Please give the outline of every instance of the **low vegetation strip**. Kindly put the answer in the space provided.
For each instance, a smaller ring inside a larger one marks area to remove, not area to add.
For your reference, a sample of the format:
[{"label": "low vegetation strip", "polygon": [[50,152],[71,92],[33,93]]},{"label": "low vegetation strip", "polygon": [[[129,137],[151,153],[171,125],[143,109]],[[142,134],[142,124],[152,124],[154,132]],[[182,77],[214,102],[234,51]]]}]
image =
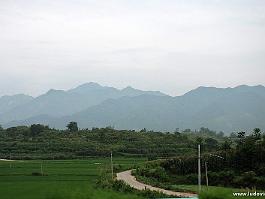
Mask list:
[{"label": "low vegetation strip", "polygon": [[25,126],[20,126],[3,129],[0,126],[0,157],[5,159],[22,160],[31,160],[48,159],[52,160],[59,159],[63,160],[68,159],[82,159],[90,157],[98,157],[109,156],[111,150],[114,156],[147,157],[151,160],[163,157],[173,157],[184,154],[189,155],[196,154],[197,144],[196,137],[205,137],[205,148],[210,151],[214,150],[223,143],[225,138],[222,133],[218,133],[202,127],[199,132],[194,132],[187,130],[181,133],[177,131],[165,133],[161,132],[155,132],[144,129],[140,131],[128,130],[117,130],[111,127],[86,129],[78,130],[77,126],[73,127],[71,121],[68,126],[69,130],[56,130],[40,124],[34,124],[29,127]]},{"label": "low vegetation strip", "polygon": [[125,182],[125,183],[138,190],[148,190],[160,192],[167,195],[179,197],[196,197],[197,195],[192,193],[176,192],[159,188],[155,187],[154,187],[150,185],[145,184],[138,181],[136,179],[133,175],[132,177],[132,170],[128,170],[126,171],[122,171],[124,172],[117,173],[117,180],[120,180]]}]

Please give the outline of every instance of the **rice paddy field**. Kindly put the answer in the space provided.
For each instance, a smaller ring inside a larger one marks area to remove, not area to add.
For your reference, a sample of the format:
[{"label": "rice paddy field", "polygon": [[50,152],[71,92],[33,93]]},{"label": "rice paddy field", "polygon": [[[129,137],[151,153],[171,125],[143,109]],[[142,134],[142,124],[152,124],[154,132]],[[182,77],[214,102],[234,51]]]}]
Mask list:
[{"label": "rice paddy field", "polygon": [[[128,194],[101,188],[96,183],[102,173],[107,171],[110,172],[110,158],[89,158],[84,160],[43,160],[11,161],[0,161],[0,199],[141,199],[141,197],[132,193]],[[205,199],[244,198],[265,198],[265,197],[236,197],[232,195],[232,192],[247,191],[245,190],[217,187],[209,187],[208,192],[204,186],[203,191],[199,198]],[[125,170],[135,165],[143,164],[147,160],[144,158],[114,158],[114,167]],[[175,190],[190,191],[197,191],[197,185],[176,185]]]},{"label": "rice paddy field", "polygon": [[[141,197],[131,194],[126,194],[110,190],[103,189],[97,186],[96,182],[103,171],[110,170],[110,158],[90,158],[85,160],[49,160],[19,161],[0,161],[0,198],[3,199],[106,199],[137,199]],[[145,162],[145,158],[114,158],[114,166],[119,168],[126,169],[136,164],[141,164]]]}]

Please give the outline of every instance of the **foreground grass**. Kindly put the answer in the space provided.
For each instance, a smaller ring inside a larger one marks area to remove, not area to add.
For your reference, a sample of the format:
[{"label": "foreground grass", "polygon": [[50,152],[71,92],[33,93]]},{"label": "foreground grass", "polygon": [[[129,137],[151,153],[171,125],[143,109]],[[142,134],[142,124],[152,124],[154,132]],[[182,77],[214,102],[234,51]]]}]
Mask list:
[{"label": "foreground grass", "polygon": [[[246,193],[250,192],[251,193],[255,192],[255,190],[250,190],[234,188],[224,187],[213,186],[209,186],[208,189],[206,186],[202,186],[202,190],[200,194],[199,195],[199,199],[234,199],[238,198],[255,199],[253,198],[265,199],[265,196],[234,196],[233,193]],[[150,184],[154,186],[159,187],[170,190],[183,192],[187,192],[198,193],[198,185],[184,185],[166,184],[156,181],[158,180],[148,178],[141,176],[136,176],[138,180],[148,184]],[[258,190],[257,192],[265,194],[265,191]]]},{"label": "foreground grass", "polygon": [[[265,195],[263,196],[234,196],[233,193],[248,193],[248,192],[252,193],[256,191],[254,190],[250,190],[233,188],[225,187],[210,186],[207,188],[206,186],[202,186],[202,190],[198,197],[201,199],[227,199],[244,198],[248,199],[252,198],[258,198],[262,199],[265,198]],[[176,190],[188,192],[190,191],[194,192],[198,192],[198,186],[196,185],[172,185],[171,187]],[[264,191],[259,190],[255,192],[264,193],[265,194],[265,191]]]},{"label": "foreground grass", "polygon": [[[218,191],[231,192],[237,192],[244,191],[244,189],[240,189],[234,188],[224,187],[210,186],[207,188],[206,186],[202,185],[202,192],[212,191],[213,192],[217,191],[218,193]],[[190,192],[198,192],[198,185],[171,185],[171,187],[172,189],[186,192],[192,191]]]},{"label": "foreground grass", "polygon": [[[98,188],[96,184],[98,177],[105,171],[110,169],[109,158],[92,158],[87,160],[41,161],[24,161],[6,162],[0,161],[0,198],[3,199],[139,199],[142,197],[132,194],[126,194],[110,190]],[[143,163],[146,159],[118,158],[113,160],[117,168],[125,169],[129,168],[133,165]],[[41,173],[41,164],[44,176],[33,176],[32,173]]]},{"label": "foreground grass", "polygon": [[[238,198],[251,199],[257,198],[260,199],[264,199],[265,197],[265,195],[263,196],[234,196],[233,193],[246,193],[247,195],[248,191],[251,193],[252,193],[256,192],[253,190],[239,190],[227,189],[219,187],[214,189],[210,189],[207,191],[202,191],[199,195],[199,199],[234,199]],[[263,193],[263,192],[265,193],[265,191],[256,191],[257,192]]]}]

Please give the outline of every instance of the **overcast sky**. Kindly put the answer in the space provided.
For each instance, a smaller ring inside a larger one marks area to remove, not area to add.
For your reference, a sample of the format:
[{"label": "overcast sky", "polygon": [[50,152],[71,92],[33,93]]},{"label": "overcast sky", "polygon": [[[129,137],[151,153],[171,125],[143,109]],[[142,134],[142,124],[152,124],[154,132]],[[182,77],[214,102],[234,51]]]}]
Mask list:
[{"label": "overcast sky", "polygon": [[36,96],[52,88],[59,89],[68,89],[83,83],[92,81],[105,85],[121,88],[128,86],[146,90],[159,90],[171,95],[179,95],[200,86],[233,87],[242,84],[255,85],[260,84],[265,85],[265,0],[260,0],[0,0],[0,96],[6,94],[24,93]]}]

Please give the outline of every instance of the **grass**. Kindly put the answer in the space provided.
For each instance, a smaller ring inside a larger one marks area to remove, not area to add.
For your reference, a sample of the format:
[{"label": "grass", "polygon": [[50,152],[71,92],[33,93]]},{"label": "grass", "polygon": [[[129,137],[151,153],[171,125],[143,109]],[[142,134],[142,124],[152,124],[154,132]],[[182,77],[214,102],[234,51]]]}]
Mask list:
[{"label": "grass", "polygon": [[[111,190],[102,189],[96,186],[96,182],[103,171],[110,170],[110,162],[109,158],[92,158],[84,160],[70,160],[28,161],[20,161],[8,162],[0,161],[0,198],[3,199],[140,199],[141,197],[133,193],[127,194]],[[202,186],[202,191],[200,195],[200,199],[216,199],[255,198],[265,198],[265,197],[236,197],[231,194],[234,192],[243,192],[247,190],[220,187],[210,186],[208,192],[205,186]],[[129,169],[134,165],[144,164],[147,159],[139,158],[114,158],[114,166],[123,170]],[[189,191],[196,192],[198,187],[195,185],[171,185],[171,189],[181,191]],[[33,176],[32,173],[41,173],[41,166],[42,164],[44,176]]]},{"label": "grass", "polygon": [[[248,199],[252,199],[256,198],[263,199],[265,198],[265,195],[263,196],[234,196],[233,193],[248,193],[248,191],[248,190],[237,190],[218,187],[216,188],[210,189],[207,191],[203,191],[199,194],[199,198],[202,199],[232,199],[241,198]],[[253,190],[249,190],[250,193],[256,192]],[[256,191],[258,192],[263,193],[265,194],[265,192],[263,191]]]},{"label": "grass", "polygon": [[[265,195],[263,196],[233,196],[233,193],[248,193],[248,191],[251,193],[255,192],[255,190],[249,190],[236,188],[222,187],[214,186],[210,186],[207,188],[206,186],[202,185],[202,190],[200,194],[199,195],[199,199],[234,199],[238,198],[255,199],[253,198],[265,199]],[[137,176],[138,180],[154,186],[175,191],[186,192],[198,193],[198,185],[180,185],[164,183],[159,182],[155,179],[153,179],[141,176]],[[265,191],[258,190],[257,192],[265,194]]]},{"label": "grass", "polygon": [[[97,188],[96,181],[102,172],[110,169],[110,165],[109,158],[92,158],[85,160],[60,160],[38,161],[20,161],[8,162],[0,161],[0,198],[3,199],[137,199],[141,197],[133,194],[126,194],[117,192],[112,190],[108,190]],[[116,158],[114,161],[115,166],[119,165],[119,168],[126,169],[137,163],[138,164],[144,163],[145,159],[136,158]],[[41,163],[43,170],[44,176],[33,176],[32,173],[41,173]]]},{"label": "grass", "polygon": [[[234,190],[234,192],[238,191],[239,192],[243,190],[241,189],[231,188],[225,187],[209,186],[207,190],[207,187],[204,185],[202,185],[202,191],[206,192],[206,191],[210,190],[208,191],[229,191],[233,192]],[[198,192],[198,185],[172,185],[171,188],[177,190],[190,191],[194,192]]]},{"label": "grass", "polygon": [[[265,198],[265,195],[263,196],[256,197],[254,196],[233,196],[233,193],[243,193],[243,192],[247,193],[248,191],[251,192],[255,192],[255,190],[250,190],[234,188],[224,187],[210,186],[207,188],[206,186],[202,186],[202,190],[200,194],[199,195],[199,199],[229,199],[244,198],[249,199],[258,198],[262,199]],[[189,192],[189,191],[194,192],[198,192],[198,185],[172,185],[171,188],[175,190]],[[265,193],[265,191],[256,191],[262,193],[263,192]]]}]

